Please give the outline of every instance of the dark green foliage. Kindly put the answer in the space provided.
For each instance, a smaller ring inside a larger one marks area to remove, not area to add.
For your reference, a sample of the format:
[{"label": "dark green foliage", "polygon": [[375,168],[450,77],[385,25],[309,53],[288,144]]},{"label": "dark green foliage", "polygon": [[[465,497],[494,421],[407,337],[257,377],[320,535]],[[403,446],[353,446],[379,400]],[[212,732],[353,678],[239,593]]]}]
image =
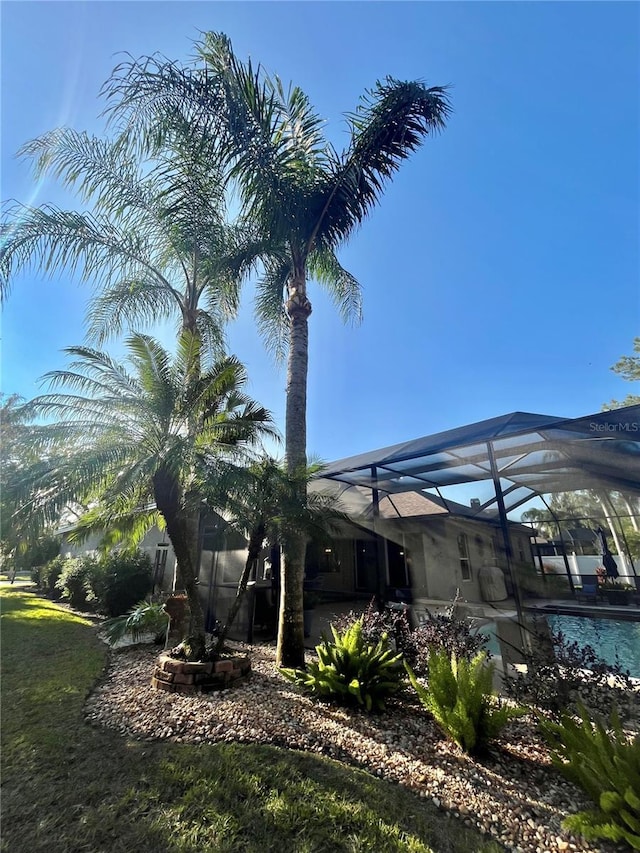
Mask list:
[{"label": "dark green foliage", "polygon": [[580,646],[576,641],[571,642],[561,631],[551,632],[552,655],[549,650],[546,631],[534,631],[529,653],[525,657],[526,669],[507,675],[504,682],[505,691],[509,697],[522,704],[529,704],[547,712],[557,719],[568,709],[575,709],[577,699],[589,705],[594,704],[600,710],[603,705],[607,713],[612,710],[612,703],[621,699],[621,695],[632,688],[630,675],[619,662],[612,664],[604,663],[592,645]]},{"label": "dark green foliage", "polygon": [[336,618],[332,624],[339,633],[345,632],[359,620],[362,624],[362,633],[365,640],[372,645],[382,641],[395,646],[395,650],[411,661],[413,661],[413,651],[412,632],[406,612],[386,608],[380,611],[373,598],[364,614],[357,614],[353,611]]},{"label": "dark green foliage", "polygon": [[284,676],[318,697],[342,703],[362,706],[366,711],[385,710],[385,699],[399,691],[403,674],[400,661],[402,656],[390,650],[385,635],[375,645],[368,642],[363,632],[363,620],[359,619],[341,634],[332,626],[333,641],[324,638],[322,643],[316,647],[319,661],[308,665],[307,670],[295,669],[280,669]]},{"label": "dark green foliage", "polygon": [[107,556],[102,562],[101,588],[96,591],[101,609],[108,615],[114,617],[127,613],[151,591],[152,581],[151,563],[147,554],[140,551],[133,553],[115,552]]},{"label": "dark green foliage", "polygon": [[451,654],[470,660],[487,645],[488,636],[472,632],[469,623],[465,620],[456,617],[454,612],[434,616],[430,615],[427,621],[412,630],[406,611],[387,609],[380,611],[372,600],[364,614],[359,617],[353,611],[335,620],[333,624],[339,632],[346,630],[360,618],[362,622],[363,635],[369,643],[377,643],[385,637],[385,642],[391,642],[418,675],[426,677],[428,673],[428,661],[430,648],[440,648]]},{"label": "dark green foliage", "polygon": [[135,642],[140,639],[143,635],[153,633],[158,639],[165,634],[168,625],[169,616],[162,603],[157,603],[145,601],[141,601],[127,613],[108,620],[104,625],[108,642],[113,645],[124,638],[129,637]]},{"label": "dark green foliage", "polygon": [[580,724],[565,713],[559,723],[541,718],[539,722],[542,733],[554,749],[552,760],[561,773],[580,787],[591,797],[598,808],[568,816],[562,825],[570,831],[581,834],[588,840],[604,839],[627,842],[634,850],[640,850],[640,735],[629,740],[623,732],[617,712],[613,710],[608,728],[600,718],[592,722],[584,706],[579,705]]},{"label": "dark green foliage", "polygon": [[32,580],[47,594],[55,598],[59,597],[60,593],[57,583],[65,566],[66,558],[62,556],[58,556],[38,569],[34,569],[32,573]]},{"label": "dark green foliage", "polygon": [[432,648],[428,659],[429,678],[427,688],[421,685],[409,665],[405,661],[405,667],[422,703],[432,714],[447,736],[468,753],[483,752],[510,719],[522,715],[526,711],[503,705],[494,705],[492,701],[494,664],[487,662],[485,652],[480,652],[470,661],[463,657],[457,658],[455,654],[450,655],[443,649]]},{"label": "dark green foliage", "polygon": [[42,534],[34,543],[26,543],[24,548],[18,547],[13,558],[14,565],[18,571],[25,570],[34,570],[45,565],[59,555],[60,551],[61,540],[59,536]]},{"label": "dark green foliage", "polygon": [[119,616],[127,612],[150,592],[152,582],[151,563],[147,554],[140,551],[134,552],[115,552],[100,558],[88,555],[76,557],[57,557],[31,575],[38,587],[54,598],[61,596],[75,607],[82,608],[90,605],[112,617]]},{"label": "dark green foliage", "polygon": [[62,593],[62,597],[68,600],[72,607],[83,608],[97,600],[94,589],[100,573],[100,565],[95,557],[88,555],[64,559],[62,570],[56,584],[56,588]]}]

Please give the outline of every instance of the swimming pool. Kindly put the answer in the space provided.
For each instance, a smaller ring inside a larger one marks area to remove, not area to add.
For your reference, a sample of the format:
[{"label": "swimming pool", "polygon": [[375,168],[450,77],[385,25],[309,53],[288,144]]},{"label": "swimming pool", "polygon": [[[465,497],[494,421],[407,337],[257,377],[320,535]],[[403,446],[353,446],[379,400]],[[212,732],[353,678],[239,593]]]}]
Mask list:
[{"label": "swimming pool", "polygon": [[561,630],[570,641],[575,641],[582,646],[590,644],[605,663],[616,664],[616,651],[619,663],[635,677],[640,677],[640,622],[625,621],[560,615],[547,615],[547,620],[551,629],[555,631]]},{"label": "swimming pool", "polygon": [[[580,646],[591,645],[605,663],[616,664],[616,651],[620,664],[635,677],[640,678],[640,622],[623,621],[610,619],[599,619],[561,615],[545,615],[550,628],[555,631],[561,631],[570,642],[577,642]],[[499,645],[495,633],[495,625],[487,625],[479,630],[489,636],[488,650],[495,655],[500,655]]]}]

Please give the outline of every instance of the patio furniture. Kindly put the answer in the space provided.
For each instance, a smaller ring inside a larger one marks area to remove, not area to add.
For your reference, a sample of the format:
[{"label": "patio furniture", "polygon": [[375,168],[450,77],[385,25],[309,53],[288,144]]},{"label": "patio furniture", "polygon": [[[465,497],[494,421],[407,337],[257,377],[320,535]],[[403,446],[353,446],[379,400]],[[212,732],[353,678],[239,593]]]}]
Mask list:
[{"label": "patio furniture", "polygon": [[575,587],[577,601],[581,602],[598,604],[598,602],[600,593],[597,575],[581,575],[582,588]]}]

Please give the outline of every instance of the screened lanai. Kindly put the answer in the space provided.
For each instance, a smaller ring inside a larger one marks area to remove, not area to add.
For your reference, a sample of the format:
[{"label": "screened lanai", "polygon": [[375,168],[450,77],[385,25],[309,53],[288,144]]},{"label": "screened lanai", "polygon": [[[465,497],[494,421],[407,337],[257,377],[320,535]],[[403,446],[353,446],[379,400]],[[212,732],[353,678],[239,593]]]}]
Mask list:
[{"label": "screened lanai", "polygon": [[[634,501],[640,494],[640,405],[571,419],[530,413],[516,412],[333,462],[322,473],[323,480],[334,484],[347,502],[350,495],[370,494],[374,516],[383,497],[405,492],[416,492],[426,496],[436,496],[439,503],[456,514],[465,506],[465,514],[485,521],[491,518],[501,527],[507,572],[512,575],[512,549],[509,530],[527,507],[548,506],[544,498],[555,493],[589,490],[606,498],[611,492],[620,493]],[[514,597],[518,611],[522,612],[523,604],[518,585],[514,583]],[[634,577],[637,570],[630,560]],[[567,563],[567,576],[571,579]]]},{"label": "screened lanai", "polygon": [[620,491],[630,495],[640,495],[640,405],[573,419],[518,412],[487,420],[333,462],[323,472],[323,477],[348,487],[359,486],[386,493],[423,490],[438,494],[446,503],[446,489],[450,486],[491,484],[495,493],[475,507],[477,512],[501,512],[501,502],[506,513],[510,513],[536,496],[584,489]]}]

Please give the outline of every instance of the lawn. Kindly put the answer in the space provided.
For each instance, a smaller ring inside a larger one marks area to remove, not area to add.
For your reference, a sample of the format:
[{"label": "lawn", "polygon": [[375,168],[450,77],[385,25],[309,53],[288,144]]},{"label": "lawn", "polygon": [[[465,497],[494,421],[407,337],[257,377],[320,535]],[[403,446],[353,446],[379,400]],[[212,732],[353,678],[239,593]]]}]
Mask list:
[{"label": "lawn", "polygon": [[4,587],[2,598],[2,853],[47,852],[219,853],[313,853],[347,851],[459,853],[502,850],[399,786],[319,756],[265,746],[232,744],[192,746],[165,742],[154,743],[131,740],[110,731],[90,727],[83,719],[83,701],[105,667],[106,652],[90,623],[60,607],[24,591]]}]

